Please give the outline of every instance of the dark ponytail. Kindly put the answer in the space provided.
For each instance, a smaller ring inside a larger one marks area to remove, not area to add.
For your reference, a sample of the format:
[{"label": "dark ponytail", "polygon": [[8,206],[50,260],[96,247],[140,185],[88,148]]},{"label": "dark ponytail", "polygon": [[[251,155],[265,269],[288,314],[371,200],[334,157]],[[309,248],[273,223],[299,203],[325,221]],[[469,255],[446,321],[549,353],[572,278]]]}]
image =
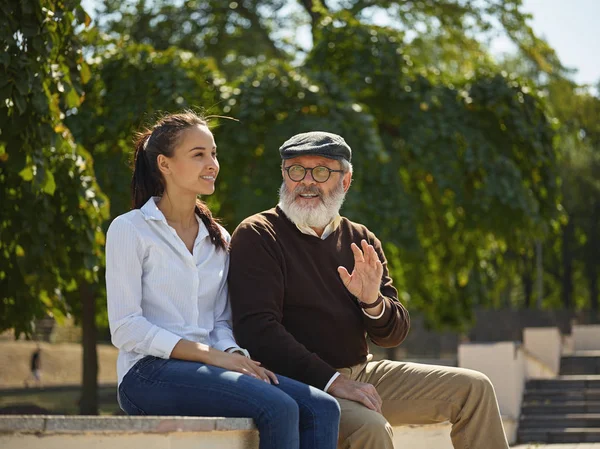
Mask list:
[{"label": "dark ponytail", "polygon": [[[135,149],[133,167],[133,175],[131,183],[132,206],[135,210],[141,208],[152,196],[162,196],[164,189],[163,179],[157,165],[157,158],[160,153],[168,157],[173,157],[174,150],[181,133],[190,127],[199,125],[208,126],[206,120],[190,110],[179,114],[171,114],[162,118],[150,129],[138,134],[135,143]],[[196,203],[195,212],[207,228],[211,240],[216,247],[225,250],[228,246],[215,219],[206,205],[198,199]]]},{"label": "dark ponytail", "polygon": [[223,237],[217,221],[214,219],[210,210],[203,202],[198,199],[197,198],[195,212],[201,219],[204,224],[208,230],[210,239],[216,247],[223,249],[227,249],[228,246],[227,243]]},{"label": "dark ponytail", "polygon": [[133,176],[131,183],[132,207],[138,209],[142,207],[151,197],[162,195],[163,190],[161,179],[153,170],[151,165],[148,160],[147,154],[145,150],[146,145],[152,134],[152,131],[148,130],[139,134],[135,143],[134,164]]}]

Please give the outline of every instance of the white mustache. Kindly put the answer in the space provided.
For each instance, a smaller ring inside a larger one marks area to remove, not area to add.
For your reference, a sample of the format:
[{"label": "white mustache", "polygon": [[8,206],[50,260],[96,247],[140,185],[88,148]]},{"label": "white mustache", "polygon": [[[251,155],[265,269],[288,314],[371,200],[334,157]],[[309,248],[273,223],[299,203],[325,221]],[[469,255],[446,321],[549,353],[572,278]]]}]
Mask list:
[{"label": "white mustache", "polygon": [[316,186],[312,185],[314,186],[297,186],[294,190],[293,194],[295,195],[306,194],[316,194],[323,197],[323,193],[321,189]]}]

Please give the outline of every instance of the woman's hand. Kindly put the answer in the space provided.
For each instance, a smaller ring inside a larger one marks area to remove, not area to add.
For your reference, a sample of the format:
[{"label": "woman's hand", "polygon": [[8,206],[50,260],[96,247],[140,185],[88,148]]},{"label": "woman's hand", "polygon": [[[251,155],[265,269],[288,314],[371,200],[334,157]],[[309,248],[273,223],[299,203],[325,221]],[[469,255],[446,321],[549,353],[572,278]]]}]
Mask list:
[{"label": "woman's hand", "polygon": [[210,353],[210,364],[229,370],[245,374],[264,381],[268,383],[278,384],[279,383],[275,374],[272,372],[260,366],[260,362],[256,361],[237,353],[228,353],[221,351],[215,350],[211,348]]},{"label": "woman's hand", "polygon": [[260,362],[251,359],[243,355],[236,353],[229,353],[215,349],[205,344],[184,339],[181,339],[175,346],[170,355],[171,358],[199,362],[237,372],[251,376],[269,383],[279,384],[276,375],[270,371],[260,366]]}]

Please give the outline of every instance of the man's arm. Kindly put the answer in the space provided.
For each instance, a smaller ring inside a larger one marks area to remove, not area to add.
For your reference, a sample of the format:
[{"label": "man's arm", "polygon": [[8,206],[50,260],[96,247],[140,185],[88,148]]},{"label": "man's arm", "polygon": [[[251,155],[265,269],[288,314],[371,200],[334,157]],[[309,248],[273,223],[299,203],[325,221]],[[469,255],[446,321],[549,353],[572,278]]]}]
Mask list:
[{"label": "man's arm", "polygon": [[230,248],[231,254],[229,276],[229,287],[233,318],[233,328],[237,342],[249,351],[252,357],[279,374],[290,377],[321,389],[325,387],[336,372],[332,367],[297,341],[285,328],[282,323],[285,291],[283,269],[284,261],[274,237],[269,231],[255,224],[242,223],[233,234]]}]

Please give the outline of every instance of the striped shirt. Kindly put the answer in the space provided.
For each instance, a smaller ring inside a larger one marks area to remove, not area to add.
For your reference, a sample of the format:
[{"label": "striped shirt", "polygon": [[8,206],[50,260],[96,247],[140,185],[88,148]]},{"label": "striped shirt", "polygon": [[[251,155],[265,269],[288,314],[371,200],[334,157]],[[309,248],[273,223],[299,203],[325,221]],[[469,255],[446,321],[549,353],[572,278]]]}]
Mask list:
[{"label": "striped shirt", "polygon": [[[219,350],[237,347],[231,328],[231,313],[228,300],[227,277],[229,257],[227,252],[217,248],[210,240],[208,230],[198,216],[199,230],[191,253],[156,205],[160,197],[153,197],[140,209],[135,209],[116,218],[109,227],[106,244],[106,281],[109,324],[113,343],[119,350],[117,370],[119,384],[132,366],[146,354],[167,359],[181,338],[206,344]],[[230,237],[226,230],[220,229],[228,242]]]}]

